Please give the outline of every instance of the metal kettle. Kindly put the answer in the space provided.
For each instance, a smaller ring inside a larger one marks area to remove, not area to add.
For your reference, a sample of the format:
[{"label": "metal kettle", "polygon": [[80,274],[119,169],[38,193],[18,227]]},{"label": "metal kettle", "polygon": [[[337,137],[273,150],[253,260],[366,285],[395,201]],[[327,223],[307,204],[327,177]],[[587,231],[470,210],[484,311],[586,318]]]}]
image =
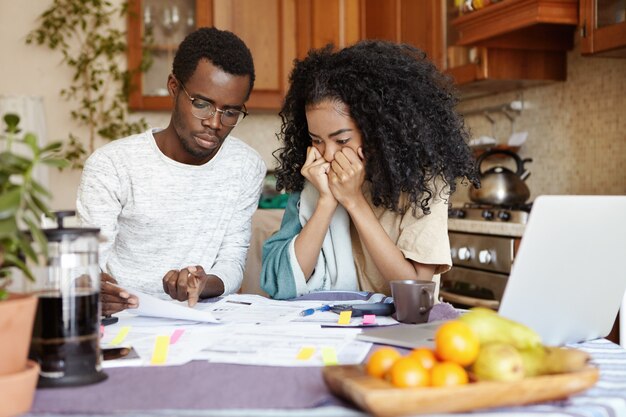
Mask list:
[{"label": "metal kettle", "polygon": [[[532,158],[522,159],[515,153],[507,150],[496,149],[492,149],[480,155],[476,162],[478,170],[480,174],[481,188],[470,187],[469,196],[472,201],[479,204],[500,205],[517,205],[524,204],[530,196],[530,192],[524,180],[531,174],[524,167],[525,163],[532,162]],[[515,160],[516,164],[516,171],[514,172],[503,166],[498,165],[490,168],[483,172],[481,168],[483,161],[494,155],[505,155]]]}]

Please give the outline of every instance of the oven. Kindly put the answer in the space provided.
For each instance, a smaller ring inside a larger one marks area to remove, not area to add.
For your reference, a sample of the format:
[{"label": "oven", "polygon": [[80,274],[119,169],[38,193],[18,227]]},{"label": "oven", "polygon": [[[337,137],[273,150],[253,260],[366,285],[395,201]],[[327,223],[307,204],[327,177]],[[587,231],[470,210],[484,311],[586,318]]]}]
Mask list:
[{"label": "oven", "polygon": [[441,299],[461,308],[480,306],[498,310],[521,239],[531,205],[520,207],[501,207],[466,204],[462,207],[449,209],[449,235],[453,265],[452,269],[441,276]]}]

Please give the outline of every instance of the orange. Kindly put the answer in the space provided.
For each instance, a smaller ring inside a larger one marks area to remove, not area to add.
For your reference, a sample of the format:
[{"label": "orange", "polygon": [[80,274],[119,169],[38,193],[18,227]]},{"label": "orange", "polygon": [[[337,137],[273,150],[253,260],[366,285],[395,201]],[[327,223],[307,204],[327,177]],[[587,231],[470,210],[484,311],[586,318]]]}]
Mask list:
[{"label": "orange", "polygon": [[461,365],[453,362],[445,361],[447,362],[440,362],[435,364],[431,370],[431,385],[437,387],[462,385],[467,384],[469,380],[467,372]]},{"label": "orange", "polygon": [[443,323],[437,330],[435,337],[435,351],[439,359],[443,361],[451,361],[463,366],[467,366],[473,363],[478,355],[480,345],[478,337],[472,329],[465,323],[457,320],[454,320]]},{"label": "orange", "polygon": [[390,347],[382,347],[371,354],[366,364],[366,370],[368,374],[375,377],[382,378],[391,367],[402,355],[395,349]]},{"label": "orange", "polygon": [[422,366],[419,360],[410,356],[405,356],[396,361],[386,375],[387,380],[397,387],[422,387],[429,386],[430,382],[430,376],[429,371]]},{"label": "orange", "polygon": [[417,359],[425,369],[429,370],[437,363],[437,359],[433,350],[429,348],[424,347],[420,347],[412,350],[408,355],[409,356]]}]

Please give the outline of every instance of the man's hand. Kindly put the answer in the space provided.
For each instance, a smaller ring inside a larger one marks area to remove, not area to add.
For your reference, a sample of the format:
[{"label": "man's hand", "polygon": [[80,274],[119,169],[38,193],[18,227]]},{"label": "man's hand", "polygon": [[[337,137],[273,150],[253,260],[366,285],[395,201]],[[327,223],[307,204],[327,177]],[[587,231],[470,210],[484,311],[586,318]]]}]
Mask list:
[{"label": "man's hand", "polygon": [[139,303],[138,298],[117,285],[117,281],[109,274],[102,272],[101,275],[101,287],[100,298],[102,306],[102,315],[110,315],[124,310],[128,308],[137,308]]},{"label": "man's hand", "polygon": [[192,307],[196,304],[203,293],[209,281],[210,276],[206,274],[201,266],[190,266],[181,270],[170,270],[163,278],[163,290],[174,299],[181,301],[188,301],[188,305]]}]

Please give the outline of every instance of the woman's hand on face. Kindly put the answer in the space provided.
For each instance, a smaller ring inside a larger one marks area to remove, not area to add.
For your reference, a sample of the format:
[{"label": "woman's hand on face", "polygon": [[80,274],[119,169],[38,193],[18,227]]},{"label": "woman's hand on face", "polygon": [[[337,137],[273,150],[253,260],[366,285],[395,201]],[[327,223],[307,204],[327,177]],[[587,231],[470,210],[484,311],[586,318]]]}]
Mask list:
[{"label": "woman's hand on face", "polygon": [[307,157],[300,173],[317,189],[320,194],[320,199],[331,199],[335,202],[335,199],[329,188],[328,174],[331,164],[326,161],[315,147],[312,146],[307,148]]},{"label": "woman's hand on face", "polygon": [[358,148],[358,153],[349,147],[345,147],[340,151],[335,154],[328,177],[330,190],[339,203],[347,209],[356,202],[359,198],[363,197],[362,188],[365,178],[365,169],[363,161],[363,157],[362,148]]}]

